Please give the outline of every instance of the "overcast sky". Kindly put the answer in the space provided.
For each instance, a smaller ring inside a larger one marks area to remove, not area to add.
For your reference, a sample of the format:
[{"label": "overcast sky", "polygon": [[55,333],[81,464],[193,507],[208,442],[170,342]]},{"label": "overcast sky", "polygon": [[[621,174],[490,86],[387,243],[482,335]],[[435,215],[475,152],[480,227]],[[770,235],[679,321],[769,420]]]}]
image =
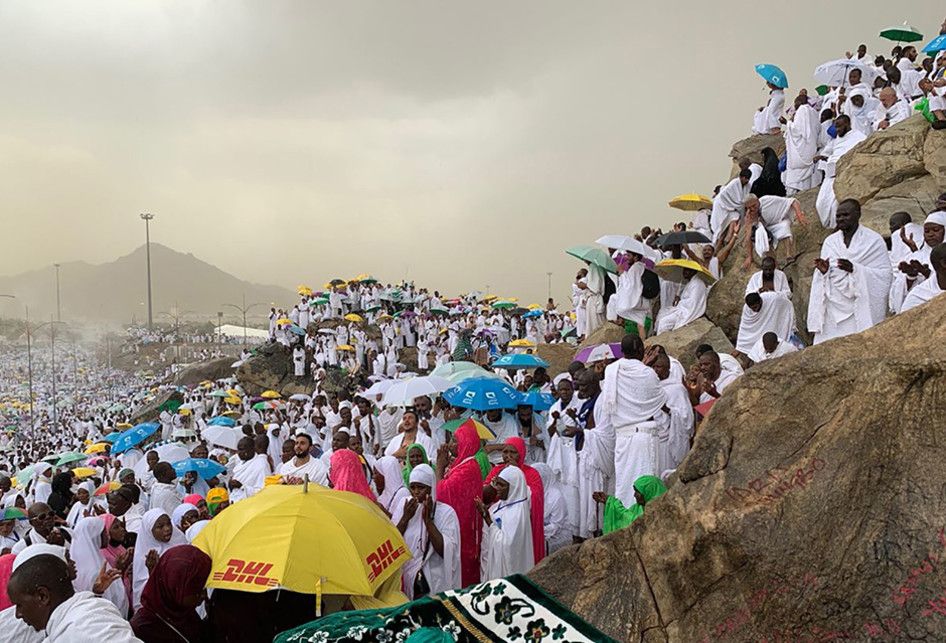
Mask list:
[{"label": "overcast sky", "polygon": [[793,90],[811,86],[812,68],[865,42],[873,53],[891,46],[876,36],[881,28],[908,20],[931,38],[944,17],[942,4],[931,0],[905,3],[805,0],[763,8],[751,1],[593,2],[313,1],[3,0],[0,4],[0,157],[3,246],[0,275],[71,260],[108,261],[131,250],[145,238],[138,212],[153,211],[152,239],[206,260],[244,279],[287,286],[370,272],[387,281],[406,276],[449,293],[485,288],[532,301],[545,297],[547,272],[553,272],[553,295],[564,298],[578,264],[561,250],[608,233],[632,233],[645,223],[667,226],[681,217],[665,205],[677,192],[707,192],[728,177],[731,142],[748,135],[753,111],[766,100],[763,82],[752,72],[754,62],[777,63],[787,72]]}]

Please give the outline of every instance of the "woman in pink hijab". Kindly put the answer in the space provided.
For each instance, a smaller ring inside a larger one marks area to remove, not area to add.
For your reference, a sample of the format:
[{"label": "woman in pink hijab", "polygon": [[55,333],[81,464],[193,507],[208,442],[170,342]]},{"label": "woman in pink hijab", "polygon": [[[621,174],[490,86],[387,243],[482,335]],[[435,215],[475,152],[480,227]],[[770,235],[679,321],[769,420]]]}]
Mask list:
[{"label": "woman in pink hijab", "polygon": [[377,502],[376,497],[369,485],[358,454],[349,449],[338,449],[332,455],[330,461],[329,481],[333,489],[341,491],[347,491],[359,494],[373,502]]},{"label": "woman in pink hijab", "polygon": [[15,558],[15,554],[8,554],[0,556],[0,611],[4,610],[13,605],[9,597],[7,591],[7,585],[12,574],[12,569]]}]

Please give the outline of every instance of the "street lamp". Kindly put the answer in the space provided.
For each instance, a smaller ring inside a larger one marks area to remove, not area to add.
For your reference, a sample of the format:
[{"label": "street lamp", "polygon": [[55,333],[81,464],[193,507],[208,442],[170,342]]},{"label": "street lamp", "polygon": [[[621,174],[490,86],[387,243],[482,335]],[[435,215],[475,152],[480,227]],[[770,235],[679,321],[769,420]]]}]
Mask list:
[{"label": "street lamp", "polygon": [[56,295],[57,317],[57,321],[61,321],[61,308],[60,285],[60,270],[61,264],[57,263],[54,264],[56,276]]},{"label": "street lamp", "polygon": [[221,328],[222,326],[222,322],[223,312],[219,311],[217,313],[217,341],[218,345],[222,343],[222,332]]},{"label": "street lamp", "polygon": [[53,391],[53,413],[54,427],[58,422],[57,397],[55,371],[55,324],[64,324],[64,322],[56,321],[50,315],[50,321],[36,326],[31,326],[29,316],[29,309],[26,305],[25,310],[26,315],[25,330],[27,341],[28,365],[28,374],[29,414],[31,431],[35,427],[34,416],[34,405],[32,363],[32,336],[39,330],[48,325],[51,326],[51,352]]},{"label": "street lamp", "polygon": [[552,280],[551,280],[553,272],[547,272],[548,282],[548,299],[550,300],[552,299],[551,288]]},{"label": "street lamp", "polygon": [[243,321],[243,345],[246,346],[247,342],[247,329],[246,316],[248,311],[257,306],[265,305],[262,303],[254,303],[247,306],[245,299],[245,293],[242,294],[242,307],[235,304],[225,303],[221,305],[224,306],[231,307],[241,312]]},{"label": "street lamp", "polygon": [[146,249],[147,271],[148,315],[148,327],[150,331],[153,326],[152,301],[151,261],[150,256],[150,229],[149,225],[150,221],[154,219],[154,215],[149,213],[141,213],[140,218],[145,221],[146,231]]}]

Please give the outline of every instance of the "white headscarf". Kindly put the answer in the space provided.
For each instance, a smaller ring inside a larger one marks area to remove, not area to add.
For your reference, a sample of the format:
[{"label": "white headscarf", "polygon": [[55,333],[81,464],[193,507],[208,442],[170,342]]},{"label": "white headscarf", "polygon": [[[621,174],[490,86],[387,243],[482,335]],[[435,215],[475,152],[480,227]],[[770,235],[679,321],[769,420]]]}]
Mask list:
[{"label": "white headscarf", "polygon": [[924,223],[930,223],[946,227],[946,211],[936,211],[929,214],[925,219]]},{"label": "white headscarf", "polygon": [[145,562],[148,554],[151,550],[155,550],[159,556],[165,551],[176,545],[188,544],[184,534],[177,528],[172,528],[170,541],[166,543],[157,541],[152,534],[152,529],[160,517],[169,515],[162,509],[156,508],[148,511],[142,516],[140,529],[138,533],[136,544],[134,551],[132,576],[133,590],[133,609],[140,607],[141,594],[148,579],[149,573]]},{"label": "white headscarf", "polygon": [[[101,550],[102,534],[105,529],[105,522],[99,517],[89,517],[79,520],[74,530],[70,553],[71,557],[75,563],[77,576],[73,584],[77,591],[92,591],[93,585],[106,562]],[[112,602],[123,616],[128,616],[128,602],[124,584],[121,579],[116,579],[106,590],[103,596]]]},{"label": "white headscarf", "polygon": [[183,503],[174,509],[171,515],[172,524],[176,530],[181,531],[180,524],[186,514],[191,511],[199,512],[198,508],[194,505],[190,503]]},{"label": "white headscarf", "polygon": [[510,484],[507,498],[494,504],[490,511],[492,523],[483,537],[483,554],[481,562],[482,580],[491,580],[517,573],[523,573],[532,568],[534,561],[530,515],[530,498],[529,489],[522,471],[519,467],[505,467],[497,476]]}]

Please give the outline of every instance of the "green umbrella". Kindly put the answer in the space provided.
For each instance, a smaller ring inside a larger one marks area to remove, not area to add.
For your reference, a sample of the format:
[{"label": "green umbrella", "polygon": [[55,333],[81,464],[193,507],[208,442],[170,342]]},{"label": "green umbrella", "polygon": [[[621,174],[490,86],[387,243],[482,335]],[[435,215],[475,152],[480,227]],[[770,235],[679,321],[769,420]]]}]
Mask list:
[{"label": "green umbrella", "polygon": [[160,405],[159,411],[168,411],[173,413],[177,411],[182,404],[180,400],[169,399]]},{"label": "green umbrella", "polygon": [[617,274],[617,265],[606,250],[596,246],[584,245],[580,245],[566,249],[565,253],[597,266],[613,274]]},{"label": "green umbrella", "polygon": [[84,462],[89,459],[90,456],[79,452],[66,452],[59,454],[58,459],[56,462],[56,466],[61,466],[81,461]]},{"label": "green umbrella", "polygon": [[125,410],[126,408],[125,404],[117,403],[109,407],[108,407],[107,411],[110,412],[120,412]]},{"label": "green umbrella", "polygon": [[820,96],[825,96],[830,90],[828,86],[826,85],[820,85],[815,88],[816,93]]},{"label": "green umbrella", "polygon": [[320,305],[324,305],[329,303],[329,299],[325,297],[320,297],[311,301],[309,305],[311,306]]},{"label": "green umbrella", "polygon": [[23,510],[17,507],[11,507],[4,509],[2,514],[0,514],[0,520],[4,521],[11,520],[24,520],[28,519],[27,513]]},{"label": "green umbrella", "polygon": [[26,467],[16,472],[13,477],[17,479],[18,483],[22,484],[29,480],[33,478],[34,472],[38,464],[34,464]]},{"label": "green umbrella", "polygon": [[924,36],[915,28],[905,23],[902,25],[885,29],[880,32],[880,37],[897,42],[914,42],[922,40]]},{"label": "green umbrella", "polygon": [[493,303],[491,306],[494,309],[507,309],[516,308],[517,304],[514,302],[508,301],[504,301],[500,300]]},{"label": "green umbrella", "polygon": [[210,397],[217,397],[221,398],[228,397],[229,395],[225,390],[219,389],[214,391],[209,394]]}]

